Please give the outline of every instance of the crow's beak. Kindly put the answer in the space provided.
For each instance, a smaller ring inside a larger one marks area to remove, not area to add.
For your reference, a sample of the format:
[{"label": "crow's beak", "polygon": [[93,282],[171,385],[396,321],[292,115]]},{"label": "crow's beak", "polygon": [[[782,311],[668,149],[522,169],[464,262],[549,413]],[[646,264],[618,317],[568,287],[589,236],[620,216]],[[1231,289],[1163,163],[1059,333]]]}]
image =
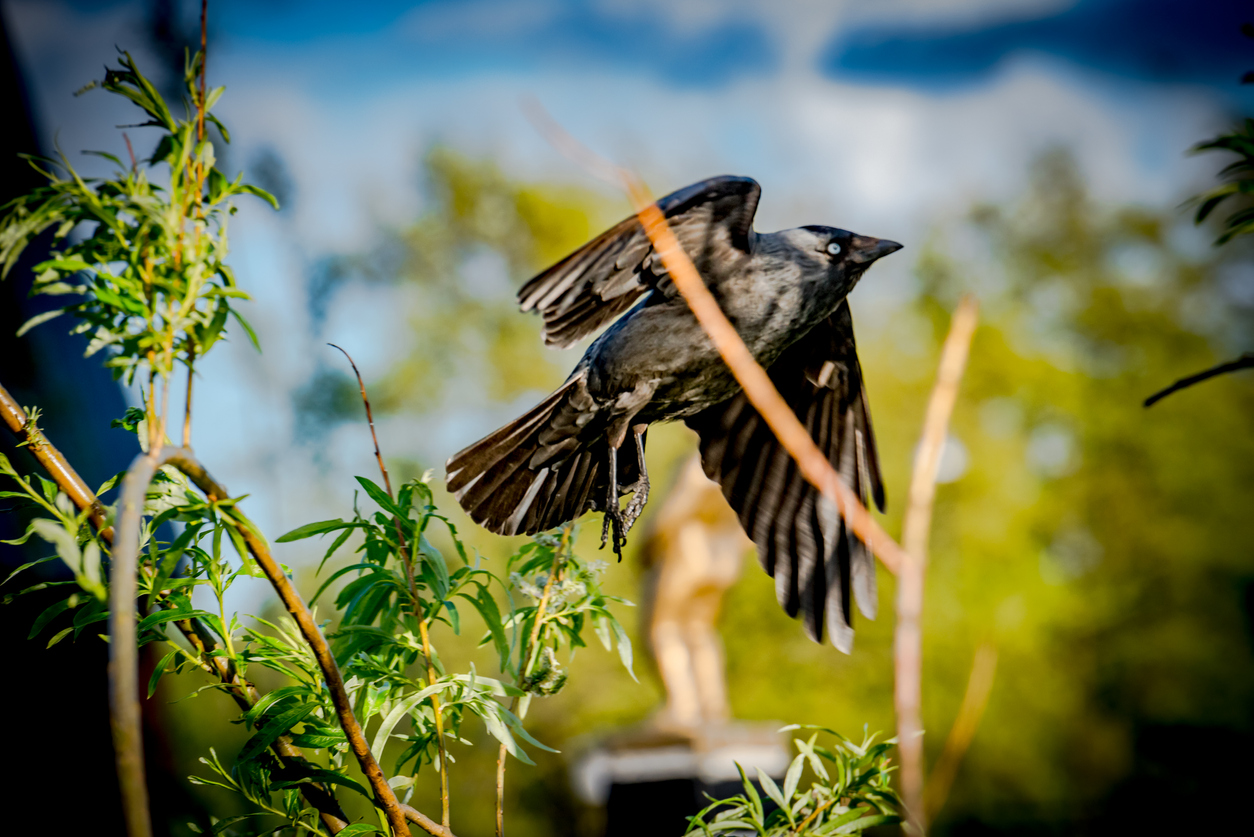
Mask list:
[{"label": "crow's beak", "polygon": [[853,262],[860,264],[869,264],[885,256],[902,249],[903,245],[893,241],[856,235],[852,239],[850,257]]}]

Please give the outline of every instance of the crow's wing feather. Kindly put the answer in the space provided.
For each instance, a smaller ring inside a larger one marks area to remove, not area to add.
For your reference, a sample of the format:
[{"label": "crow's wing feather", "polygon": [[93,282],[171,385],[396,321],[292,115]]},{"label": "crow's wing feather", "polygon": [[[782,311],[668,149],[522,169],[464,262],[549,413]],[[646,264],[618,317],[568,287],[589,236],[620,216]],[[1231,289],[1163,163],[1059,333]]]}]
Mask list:
[{"label": "crow's wing feather", "polygon": [[[547,345],[565,348],[610,322],[655,288],[669,295],[672,291],[667,273],[655,257],[652,247],[636,217],[629,217],[529,281],[518,294],[521,310],[539,310],[544,317],[544,335]],[[719,260],[730,248],[747,254],[750,245],[752,223],[761,189],[750,177],[722,176],[703,181],[663,197],[657,202],[686,252],[699,263]]]},{"label": "crow's wing feather", "polygon": [[[875,568],[870,551],[837,519],[825,525],[818,491],[800,475],[793,460],[742,393],[687,420],[700,436],[702,463],[707,476],[718,482],[748,535],[755,541],[763,568],[776,579],[778,600],[791,616],[802,613],[809,636],[820,641],[825,623],[834,645],[847,652],[852,642],[850,602],[855,600],[863,614],[873,619],[876,609]],[[783,353],[768,371],[774,383],[834,467],[865,503],[869,493],[883,510],[884,491],[847,301],[834,314]]]}]

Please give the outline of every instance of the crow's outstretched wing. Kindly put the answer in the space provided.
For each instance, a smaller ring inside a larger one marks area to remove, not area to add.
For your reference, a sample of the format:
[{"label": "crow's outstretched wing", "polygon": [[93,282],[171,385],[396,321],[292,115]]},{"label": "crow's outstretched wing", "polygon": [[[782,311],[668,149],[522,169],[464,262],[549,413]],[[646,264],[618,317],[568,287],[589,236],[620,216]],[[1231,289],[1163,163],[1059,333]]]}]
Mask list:
[{"label": "crow's outstretched wing", "polygon": [[[518,294],[522,311],[537,310],[543,315],[546,344],[564,349],[607,324],[653,289],[669,292],[669,278],[636,217],[632,215],[529,281]],[[697,264],[724,263],[738,252],[746,255],[750,246],[752,225],[761,187],[749,177],[721,176],[697,183],[666,196],[657,202],[686,252]]]},{"label": "crow's outstretched wing", "polygon": [[[792,617],[801,612],[809,637],[820,642],[825,622],[833,645],[847,653],[852,649],[851,597],[869,619],[876,611],[875,559],[839,518],[825,525],[818,504],[819,492],[800,475],[795,462],[742,393],[687,420],[699,435],[703,466],[707,476],[718,482],[745,529],[756,545],[763,568],[775,578],[778,601]],[[847,301],[834,314],[791,347],[769,369],[771,379],[830,461],[865,504],[869,491],[882,511],[884,503],[882,481]]]}]

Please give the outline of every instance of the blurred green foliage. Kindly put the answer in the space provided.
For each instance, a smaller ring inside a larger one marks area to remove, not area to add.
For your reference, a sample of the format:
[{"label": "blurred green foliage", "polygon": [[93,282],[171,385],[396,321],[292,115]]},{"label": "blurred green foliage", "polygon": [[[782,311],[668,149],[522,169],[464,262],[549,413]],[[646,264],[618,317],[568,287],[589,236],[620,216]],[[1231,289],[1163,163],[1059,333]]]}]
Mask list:
[{"label": "blurred green foliage", "polygon": [[[1079,833],[1147,821],[1164,795],[1204,803],[1208,792],[1235,787],[1233,778],[1199,776],[1208,753],[1251,741],[1254,676],[1249,605],[1253,592],[1254,383],[1241,375],[1216,379],[1145,412],[1141,399],[1180,375],[1204,368],[1248,341],[1254,316],[1249,251],[1240,240],[1219,251],[1208,247],[1174,208],[1112,207],[1093,203],[1068,155],[1056,152],[1039,161],[1027,194],[1007,207],[982,206],[939,225],[918,258],[916,296],[897,301],[886,316],[853,296],[859,341],[889,487],[889,530],[898,527],[913,450],[949,313],[964,290],[979,294],[983,314],[953,425],[961,476],[939,488],[925,614],[924,708],[929,760],[935,760],[958,708],[976,647],[990,641],[1001,653],[989,709],[938,823],[937,832]],[[526,274],[571,249],[607,222],[602,201],[589,194],[566,203],[564,232],[543,249],[514,197],[531,188],[504,179],[494,167],[440,152],[427,159],[435,193],[431,211],[405,239],[415,250],[402,275],[435,298],[467,294],[455,269],[474,247],[489,249],[513,284],[464,300],[455,340],[401,364],[389,380],[388,408],[403,413],[427,409],[422,388],[461,385],[465,361],[438,359],[478,346],[477,363],[491,365],[495,345],[530,367],[525,377],[506,364],[485,371],[496,399],[555,384],[566,370],[543,357],[536,322],[517,313],[511,292]],[[754,566],[728,597],[723,624],[735,716],[820,724],[837,729],[892,728],[891,609],[877,622],[861,622],[852,657],[809,642],[775,604],[771,583]],[[538,736],[574,752],[588,737],[639,720],[652,711],[659,687],[637,688],[599,654],[563,692],[534,713]],[[585,816],[563,792],[564,757],[539,755],[540,770],[509,789],[514,835],[578,833]],[[671,426],[651,430],[649,456],[663,496],[668,472],[695,447],[688,430]],[[629,558],[607,575],[605,589],[635,599],[640,571]],[[468,767],[456,795],[487,792]],[[435,322],[428,340],[444,339],[454,326]],[[470,544],[484,535],[454,515]],[[448,229],[466,246],[438,250]],[[893,580],[881,574],[883,604],[891,602]]]}]

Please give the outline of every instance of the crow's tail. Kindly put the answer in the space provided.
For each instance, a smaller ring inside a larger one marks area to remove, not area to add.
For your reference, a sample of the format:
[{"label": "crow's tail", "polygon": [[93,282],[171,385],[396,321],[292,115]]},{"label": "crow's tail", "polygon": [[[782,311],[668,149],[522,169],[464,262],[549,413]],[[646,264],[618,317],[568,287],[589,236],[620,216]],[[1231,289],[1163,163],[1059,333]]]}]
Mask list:
[{"label": "crow's tail", "polygon": [[[573,421],[587,392],[580,392],[581,377],[574,377],[525,415],[452,456],[447,463],[447,486],[473,520],[493,532],[504,535],[532,534],[559,526],[590,510],[603,510],[607,488],[608,454],[605,434],[588,435],[589,428]],[[635,455],[620,463],[620,484],[633,480]]]}]

